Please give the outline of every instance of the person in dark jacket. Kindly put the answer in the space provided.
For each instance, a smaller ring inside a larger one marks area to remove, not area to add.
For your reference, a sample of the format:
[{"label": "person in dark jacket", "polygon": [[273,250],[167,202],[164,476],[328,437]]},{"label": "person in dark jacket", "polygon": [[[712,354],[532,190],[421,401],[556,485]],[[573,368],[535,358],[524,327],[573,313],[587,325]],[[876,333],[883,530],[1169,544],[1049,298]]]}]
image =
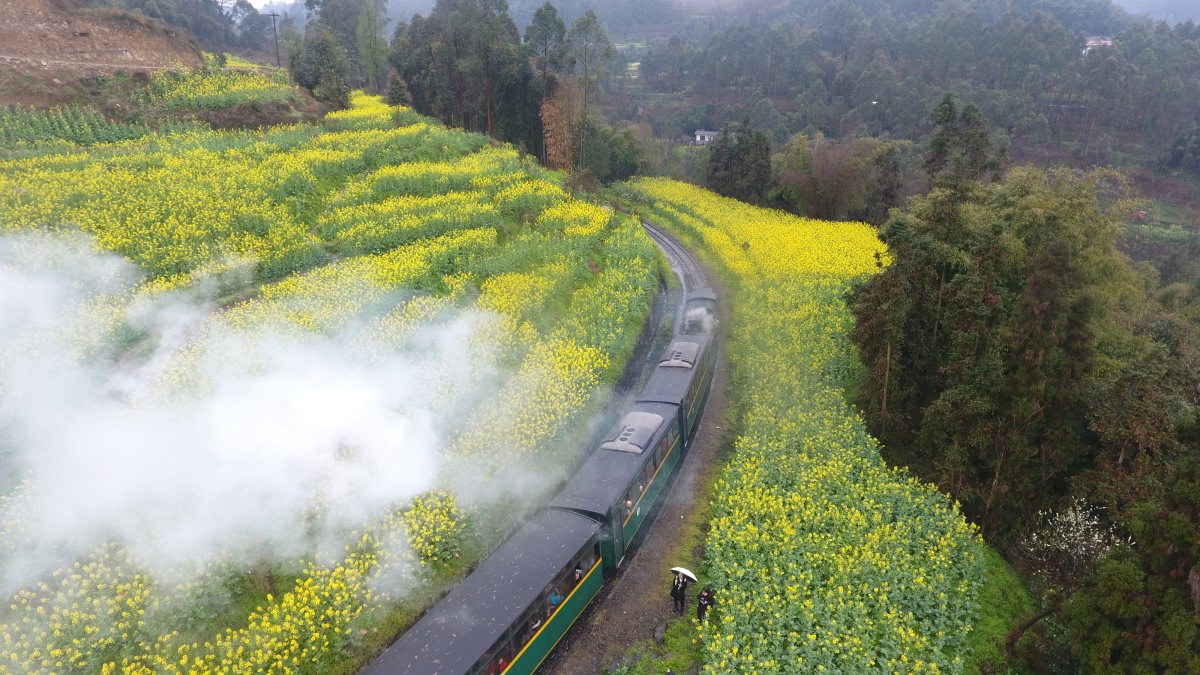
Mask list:
[{"label": "person in dark jacket", "polygon": [[686,600],[686,592],[690,581],[684,574],[676,572],[671,591],[671,596],[673,600],[676,613],[682,614],[685,608]]},{"label": "person in dark jacket", "polygon": [[701,621],[705,621],[705,615],[714,603],[713,593],[710,587],[706,586],[698,596],[697,613],[697,619]]}]

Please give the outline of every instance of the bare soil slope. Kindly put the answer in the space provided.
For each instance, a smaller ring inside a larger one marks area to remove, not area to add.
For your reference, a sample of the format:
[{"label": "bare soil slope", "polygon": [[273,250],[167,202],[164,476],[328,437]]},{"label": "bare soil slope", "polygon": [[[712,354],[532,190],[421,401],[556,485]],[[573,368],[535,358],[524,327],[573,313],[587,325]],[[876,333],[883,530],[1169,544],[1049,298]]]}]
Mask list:
[{"label": "bare soil slope", "polygon": [[0,0],[0,105],[12,104],[46,106],[74,100],[79,94],[73,90],[82,78],[121,71],[134,72],[179,65],[198,66],[202,64],[200,48],[189,36],[146,19],[120,12],[92,10],[75,10],[68,0]]}]

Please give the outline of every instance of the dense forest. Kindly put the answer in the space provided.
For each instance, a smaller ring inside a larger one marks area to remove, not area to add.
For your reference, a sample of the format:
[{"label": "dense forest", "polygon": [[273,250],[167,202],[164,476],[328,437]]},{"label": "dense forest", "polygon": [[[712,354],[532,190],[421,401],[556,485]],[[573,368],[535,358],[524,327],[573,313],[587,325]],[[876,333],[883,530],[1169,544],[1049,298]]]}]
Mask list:
[{"label": "dense forest", "polygon": [[[835,139],[860,135],[921,138],[927,113],[947,90],[975,106],[1011,143],[1028,148],[1052,142],[1068,154],[1089,162],[1108,162],[1131,145],[1160,156],[1196,117],[1196,95],[1200,88],[1200,31],[1194,26],[1136,22],[1107,2],[1039,2],[995,0],[945,4],[922,1],[837,0],[829,3],[793,2],[775,12],[765,11],[713,32],[678,35],[645,51],[638,72],[660,136],[688,135],[698,126],[716,127],[745,115],[778,144],[796,132],[820,132]],[[1088,36],[1113,36],[1111,45],[1085,48]]]},{"label": "dense forest", "polygon": [[1153,267],[1133,265],[1116,247],[1120,221],[1130,206],[1128,186],[1116,172],[1021,167],[990,181],[989,146],[963,124],[964,116],[949,100],[933,115],[936,129],[924,163],[933,189],[894,212],[881,232],[893,262],[851,297],[857,324],[852,334],[868,371],[858,399],[873,433],[884,443],[890,460],[939,485],[1027,577],[1040,598],[1040,611],[1011,630],[1006,650],[1039,672],[1197,672],[1200,661],[1200,462],[1196,461],[1200,440],[1200,299],[1195,265],[1177,281],[1163,286]]},{"label": "dense forest", "polygon": [[265,48],[272,35],[271,18],[263,14],[247,0],[64,0],[69,3],[89,8],[114,8],[140,13],[169,25],[186,29],[209,49],[230,49],[237,48],[255,50]]},{"label": "dense forest", "polygon": [[1200,5],[1190,0],[1116,0],[1116,2],[1128,11],[1137,14],[1142,14],[1174,23],[1189,21],[1200,21]]}]

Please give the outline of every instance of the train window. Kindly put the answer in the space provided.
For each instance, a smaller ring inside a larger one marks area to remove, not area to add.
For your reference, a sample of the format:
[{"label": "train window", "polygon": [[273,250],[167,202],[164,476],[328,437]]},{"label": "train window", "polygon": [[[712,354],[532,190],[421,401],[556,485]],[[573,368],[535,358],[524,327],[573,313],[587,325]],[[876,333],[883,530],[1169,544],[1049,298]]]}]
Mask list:
[{"label": "train window", "polygon": [[[574,589],[578,582],[575,578],[573,573],[566,576],[560,583],[558,589],[565,599]],[[582,573],[579,578],[582,579]]]},{"label": "train window", "polygon": [[600,557],[598,541],[594,541],[591,547],[580,554],[575,567],[575,571],[580,572],[580,578],[574,581],[577,583],[582,580],[582,576],[586,574]]},{"label": "train window", "polygon": [[510,663],[512,658],[512,650],[507,640],[504,640],[502,644],[485,653],[476,671],[482,675],[500,675]]},{"label": "train window", "polygon": [[565,578],[559,578],[556,582],[552,582],[547,588],[543,595],[546,607],[547,616],[552,615],[564,601],[566,596],[569,592],[563,592],[563,587]]},{"label": "train window", "polygon": [[524,619],[515,633],[514,644],[521,647],[533,640],[543,625],[545,618],[544,608],[542,602],[538,601],[526,614]]},{"label": "train window", "polygon": [[506,642],[499,648],[496,661],[498,672],[503,672],[511,663],[513,656],[513,648],[510,642]]}]

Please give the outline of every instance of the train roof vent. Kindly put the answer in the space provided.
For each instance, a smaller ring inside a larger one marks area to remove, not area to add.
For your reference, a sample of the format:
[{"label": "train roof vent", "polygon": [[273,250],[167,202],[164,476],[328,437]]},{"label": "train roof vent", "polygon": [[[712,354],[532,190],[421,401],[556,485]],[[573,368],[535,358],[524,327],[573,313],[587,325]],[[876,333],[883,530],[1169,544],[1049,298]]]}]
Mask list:
[{"label": "train roof vent", "polygon": [[663,422],[663,417],[656,414],[636,411],[628,413],[614,429],[605,437],[605,441],[600,445],[601,449],[611,450],[639,454],[645,450],[654,434]]},{"label": "train roof vent", "polygon": [[659,365],[665,367],[691,368],[694,366],[700,351],[700,345],[694,342],[676,341],[671,344],[666,351]]}]

